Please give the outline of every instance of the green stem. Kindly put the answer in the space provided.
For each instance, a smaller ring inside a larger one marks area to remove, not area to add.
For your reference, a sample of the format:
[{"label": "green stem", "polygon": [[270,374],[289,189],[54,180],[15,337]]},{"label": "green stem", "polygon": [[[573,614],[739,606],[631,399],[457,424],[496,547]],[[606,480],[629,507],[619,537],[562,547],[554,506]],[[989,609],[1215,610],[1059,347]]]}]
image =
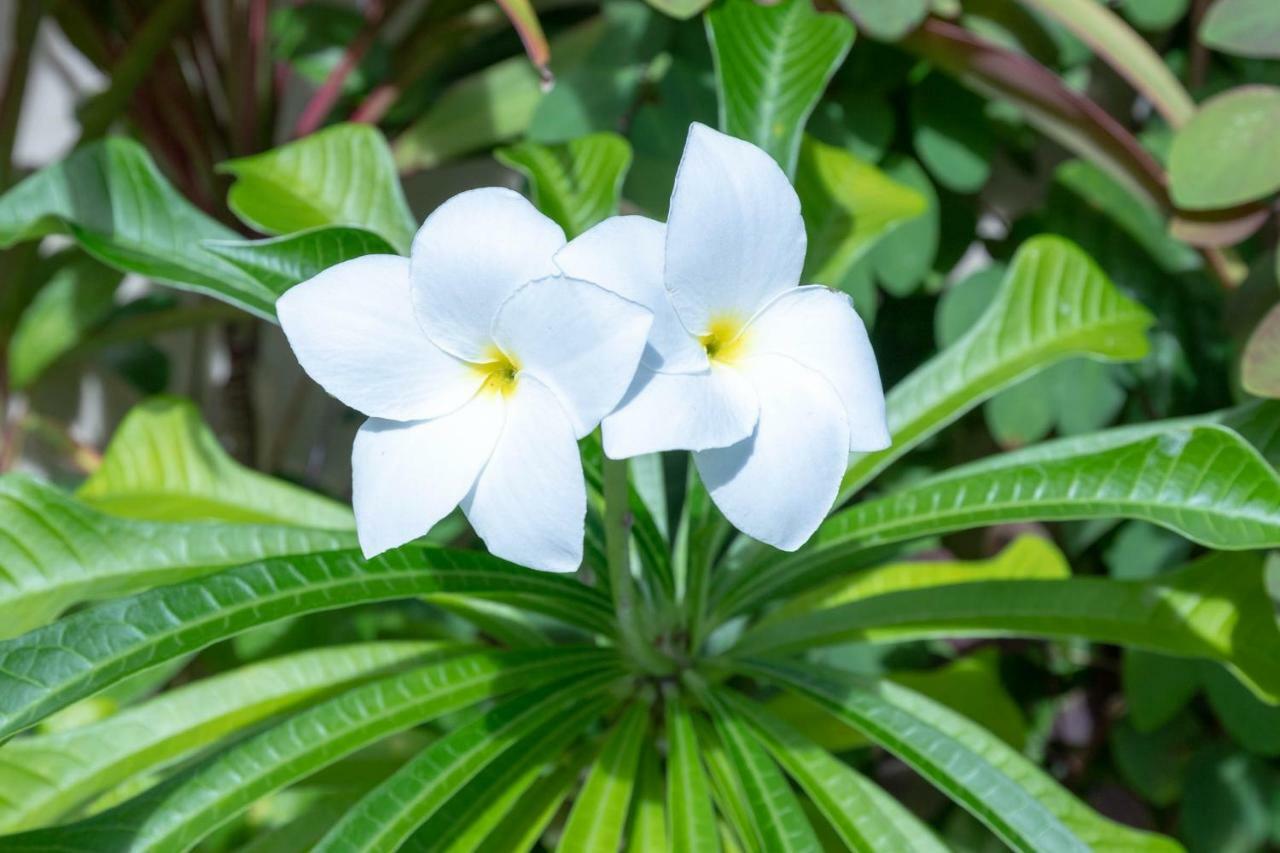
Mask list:
[{"label": "green stem", "polygon": [[640,624],[631,573],[629,492],[627,464],[625,460],[614,460],[604,457],[603,462],[603,493],[605,500],[605,521],[606,554],[610,577],[610,582],[619,628],[619,638],[624,651],[645,671],[652,674],[667,674],[674,670],[673,661],[658,652],[646,638]]}]

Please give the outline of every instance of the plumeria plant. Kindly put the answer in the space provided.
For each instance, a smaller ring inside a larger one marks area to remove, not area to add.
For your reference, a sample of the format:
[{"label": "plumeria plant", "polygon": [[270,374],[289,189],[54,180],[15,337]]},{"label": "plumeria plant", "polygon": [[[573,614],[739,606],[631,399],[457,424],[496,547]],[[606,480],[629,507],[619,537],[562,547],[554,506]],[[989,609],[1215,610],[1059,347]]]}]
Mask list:
[{"label": "plumeria plant", "polygon": [[[3,391],[0,490],[0,851],[987,851],[1247,851],[1277,842],[1280,740],[1280,408],[1274,387],[1275,170],[1238,155],[1273,128],[1277,17],[1270,2],[1161,3],[1027,0],[1011,4],[792,0],[610,0],[602,5],[361,3],[353,10],[306,2],[91,4],[19,4],[17,35],[54,23],[111,81],[83,111],[84,139],[67,157],[18,179],[7,161],[31,49],[16,50],[0,100]],[[53,416],[50,389],[72,376],[89,391],[126,383],[138,397],[101,449]],[[169,371],[173,334],[193,364],[183,385]]]}]

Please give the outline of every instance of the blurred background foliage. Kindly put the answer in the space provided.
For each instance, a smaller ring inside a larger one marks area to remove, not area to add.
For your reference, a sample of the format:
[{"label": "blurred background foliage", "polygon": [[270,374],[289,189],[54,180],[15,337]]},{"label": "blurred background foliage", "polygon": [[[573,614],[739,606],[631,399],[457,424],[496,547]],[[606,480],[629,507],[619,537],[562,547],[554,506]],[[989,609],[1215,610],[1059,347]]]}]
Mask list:
[{"label": "blurred background foliage", "polygon": [[[1149,355],[1127,364],[1071,359],[1007,389],[914,452],[877,487],[886,490],[959,463],[1048,438],[1217,410],[1251,396],[1280,397],[1276,192],[1280,187],[1280,4],[1272,0],[786,0],[767,6],[744,0],[363,0],[46,0],[6,3],[0,117],[0,190],[34,176],[0,199],[0,470],[41,472],[92,505],[99,490],[125,515],[155,497],[120,486],[142,463],[102,463],[107,438],[154,430],[209,470],[200,515],[238,521],[300,518],[318,527],[346,527],[349,442],[359,419],[305,380],[270,318],[273,295],[309,273],[282,266],[269,238],[244,249],[243,238],[329,228],[314,240],[315,270],[333,253],[405,250],[413,223],[457,190],[496,183],[522,188],[572,236],[618,210],[663,218],[689,122],[716,125],[765,147],[796,182],[810,239],[805,279],[848,291],[869,327],[887,387],[971,328],[993,299],[1015,251],[1032,234],[1056,233],[1081,245],[1119,288],[1154,314]],[[883,646],[851,644],[822,652],[828,664],[897,679],[984,724],[1109,817],[1176,836],[1194,851],[1250,851],[1280,844],[1280,710],[1262,703],[1217,665],[1070,641],[932,641]],[[1141,520],[999,527],[938,540],[928,558],[1003,561],[1043,570],[1145,582],[1195,555],[1185,539]],[[437,605],[433,622],[410,605],[359,609],[352,620],[311,617],[250,633],[201,655],[196,667],[205,674],[277,653],[354,640],[462,630]],[[961,851],[999,846],[977,823],[902,765],[802,700],[778,700],[774,709],[870,773]],[[288,825],[302,806],[280,795],[204,842],[213,851]],[[104,696],[43,724],[47,732],[108,713],[128,695]],[[257,471],[306,485],[336,499],[303,497]],[[348,217],[342,182],[372,187]],[[401,178],[405,196],[376,190]]]}]

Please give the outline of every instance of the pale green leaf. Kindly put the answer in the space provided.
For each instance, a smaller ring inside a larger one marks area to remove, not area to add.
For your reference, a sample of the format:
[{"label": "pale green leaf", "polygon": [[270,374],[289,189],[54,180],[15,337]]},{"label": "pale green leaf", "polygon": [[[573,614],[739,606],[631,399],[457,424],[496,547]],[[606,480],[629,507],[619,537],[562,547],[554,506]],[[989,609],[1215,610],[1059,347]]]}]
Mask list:
[{"label": "pale green leaf", "polygon": [[803,280],[838,288],[856,262],[862,258],[879,237],[894,227],[926,212],[926,201],[918,192],[894,180],[883,172],[848,151],[805,137],[801,148],[795,183],[808,238],[808,246]]},{"label": "pale green leaf", "polygon": [[164,851],[189,848],[222,823],[252,805],[256,800],[387,736],[513,690],[530,690],[554,680],[598,672],[614,659],[607,651],[583,649],[571,653],[562,647],[553,651],[485,652],[451,658],[354,688],[235,744],[122,805],[72,824],[6,837],[6,850],[47,850],[50,845],[104,851]]},{"label": "pale green leaf", "polygon": [[1027,851],[1098,851],[1102,853],[1135,853],[1139,851],[1175,851],[1181,848],[1171,840],[1125,827],[1098,815],[1015,750],[980,727],[929,699],[888,681],[869,681],[845,674],[794,665],[754,663],[745,667],[750,673],[782,685],[814,699],[899,758],[984,823],[1013,849]]},{"label": "pale green leaf", "polygon": [[841,0],[840,4],[868,34],[877,39],[887,41],[896,41],[918,26],[929,10],[929,0]]},{"label": "pale green leaf", "polygon": [[843,15],[815,13],[810,0],[785,0],[773,5],[760,5],[748,0],[727,0],[709,10],[705,18],[715,64],[720,111],[720,130],[756,144],[775,158],[789,176],[795,172],[804,126],[829,81],[854,40],[854,28]]},{"label": "pale green leaf", "polygon": [[1269,196],[1280,188],[1280,87],[1247,84],[1220,94],[1201,105],[1193,118],[1175,136],[1169,160],[1169,180],[1172,197],[1177,206],[1192,210],[1210,210],[1232,207]]},{"label": "pale green leaf", "polygon": [[648,729],[648,705],[635,701],[627,709],[609,734],[570,812],[557,848],[564,853],[617,850],[622,842],[636,782],[641,754]]},{"label": "pale green leaf", "polygon": [[1241,380],[1245,390],[1258,396],[1280,399],[1280,305],[1271,308],[1251,334],[1242,357]]},{"label": "pale green leaf", "polygon": [[203,248],[204,240],[236,240],[238,235],[195,208],[168,183],[144,148],[132,140],[114,137],[79,148],[65,160],[34,173],[0,197],[0,247],[65,230],[94,258],[125,273],[135,273],[162,283],[212,296],[273,321],[275,293],[229,262]]},{"label": "pale green leaf", "polygon": [[1236,55],[1268,59],[1280,58],[1280,6],[1270,0],[1217,0],[1203,16],[1198,36],[1202,43],[1212,48]]},{"label": "pale green leaf", "polygon": [[278,296],[293,286],[314,276],[326,269],[344,261],[370,254],[394,254],[395,250],[387,241],[372,232],[357,228],[339,227],[320,227],[292,234],[259,240],[205,241],[204,248],[232,263]]},{"label": "pale green leaf", "polygon": [[340,530],[354,530],[354,519],[349,508],[337,502],[240,465],[224,451],[192,402],[175,397],[156,397],[134,407],[118,427],[98,469],[76,491],[76,498],[90,507],[118,517],[174,522],[200,520],[289,525]]},{"label": "pale green leaf", "polygon": [[266,152],[224,162],[218,168],[236,179],[228,193],[227,204],[247,225],[269,234],[288,234],[326,226],[343,226],[362,229],[382,237],[402,254],[407,253],[416,227],[403,193],[391,153],[380,131],[370,124],[338,124]]},{"label": "pale green leaf", "polygon": [[673,697],[666,700],[665,709],[666,730],[668,743],[667,768],[667,812],[669,817],[673,853],[715,853],[719,850],[715,816],[712,806],[710,789],[700,753],[700,745],[690,712],[684,704]]},{"label": "pale green leaf", "polygon": [[339,688],[403,663],[451,648],[434,642],[383,642],[325,648],[285,656],[216,675],[176,689],[99,722],[66,731],[13,740],[0,748],[0,832],[9,833],[51,823],[96,795],[135,776],[152,773],[187,758],[215,742]]},{"label": "pale green leaf", "polygon": [[226,525],[203,523],[166,523],[113,518],[76,501],[55,488],[20,475],[6,475],[0,483],[0,636],[12,636],[40,625],[74,604],[107,596],[128,594],[156,585],[173,583],[266,557],[353,547],[354,533],[280,525]]},{"label": "pale green leaf", "polygon": [[737,655],[759,655],[854,641],[895,642],[934,637],[983,636],[1075,637],[1183,657],[1208,659],[1223,663],[1267,701],[1280,702],[1280,634],[1264,582],[1261,556],[1247,552],[1224,552],[1144,581],[1121,581],[1091,577],[1051,580],[984,581],[893,592],[776,621],[747,632],[734,650]]},{"label": "pale green leaf", "polygon": [[466,593],[507,602],[546,614],[594,632],[611,633],[612,611],[608,597],[572,578],[521,568],[481,553],[405,548],[366,562],[355,552],[339,552],[268,560],[97,606],[12,640],[0,642],[0,739],[23,729],[75,701],[137,673],[253,628],[292,616],[439,592]]},{"label": "pale green leaf", "polygon": [[518,171],[528,179],[531,196],[536,207],[562,227],[568,239],[572,239],[606,218],[617,213],[622,184],[631,161],[631,145],[622,137],[613,133],[597,133],[554,145],[544,145],[527,141],[495,151],[495,157],[504,164]]}]

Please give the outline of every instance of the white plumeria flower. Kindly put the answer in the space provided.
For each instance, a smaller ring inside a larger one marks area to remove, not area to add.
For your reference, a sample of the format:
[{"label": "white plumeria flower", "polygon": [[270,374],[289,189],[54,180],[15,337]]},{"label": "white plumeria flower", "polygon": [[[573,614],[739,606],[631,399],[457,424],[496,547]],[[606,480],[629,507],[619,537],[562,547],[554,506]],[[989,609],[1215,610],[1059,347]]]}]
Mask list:
[{"label": "white plumeria flower", "polygon": [[614,407],[632,380],[652,319],[650,311],[589,282],[557,274],[551,256],[566,243],[562,230],[517,193],[492,187],[463,193],[444,203],[426,220],[414,239],[410,258],[377,254],[343,262],[290,289],[276,304],[281,324],[303,369],[332,395],[370,417],[357,434],[353,451],[353,500],[361,549],[369,557],[417,538],[459,505],[493,554],[533,568],[572,572],[582,560],[586,491],[577,444]]},{"label": "white plumeria flower", "polygon": [[565,274],[593,280],[652,310],[655,319],[640,367],[619,408],[603,421],[604,451],[613,459],[665,450],[689,449],[714,502],[734,525],[752,537],[785,550],[795,550],[809,538],[834,503],[850,452],[876,450],[889,446],[882,387],[867,333],[848,296],[823,286],[798,286],[807,243],[798,197],[773,159],[759,148],[696,123],[691,127],[678,171],[667,225],[640,217],[615,217],[584,233],[558,252],[555,261]]}]

